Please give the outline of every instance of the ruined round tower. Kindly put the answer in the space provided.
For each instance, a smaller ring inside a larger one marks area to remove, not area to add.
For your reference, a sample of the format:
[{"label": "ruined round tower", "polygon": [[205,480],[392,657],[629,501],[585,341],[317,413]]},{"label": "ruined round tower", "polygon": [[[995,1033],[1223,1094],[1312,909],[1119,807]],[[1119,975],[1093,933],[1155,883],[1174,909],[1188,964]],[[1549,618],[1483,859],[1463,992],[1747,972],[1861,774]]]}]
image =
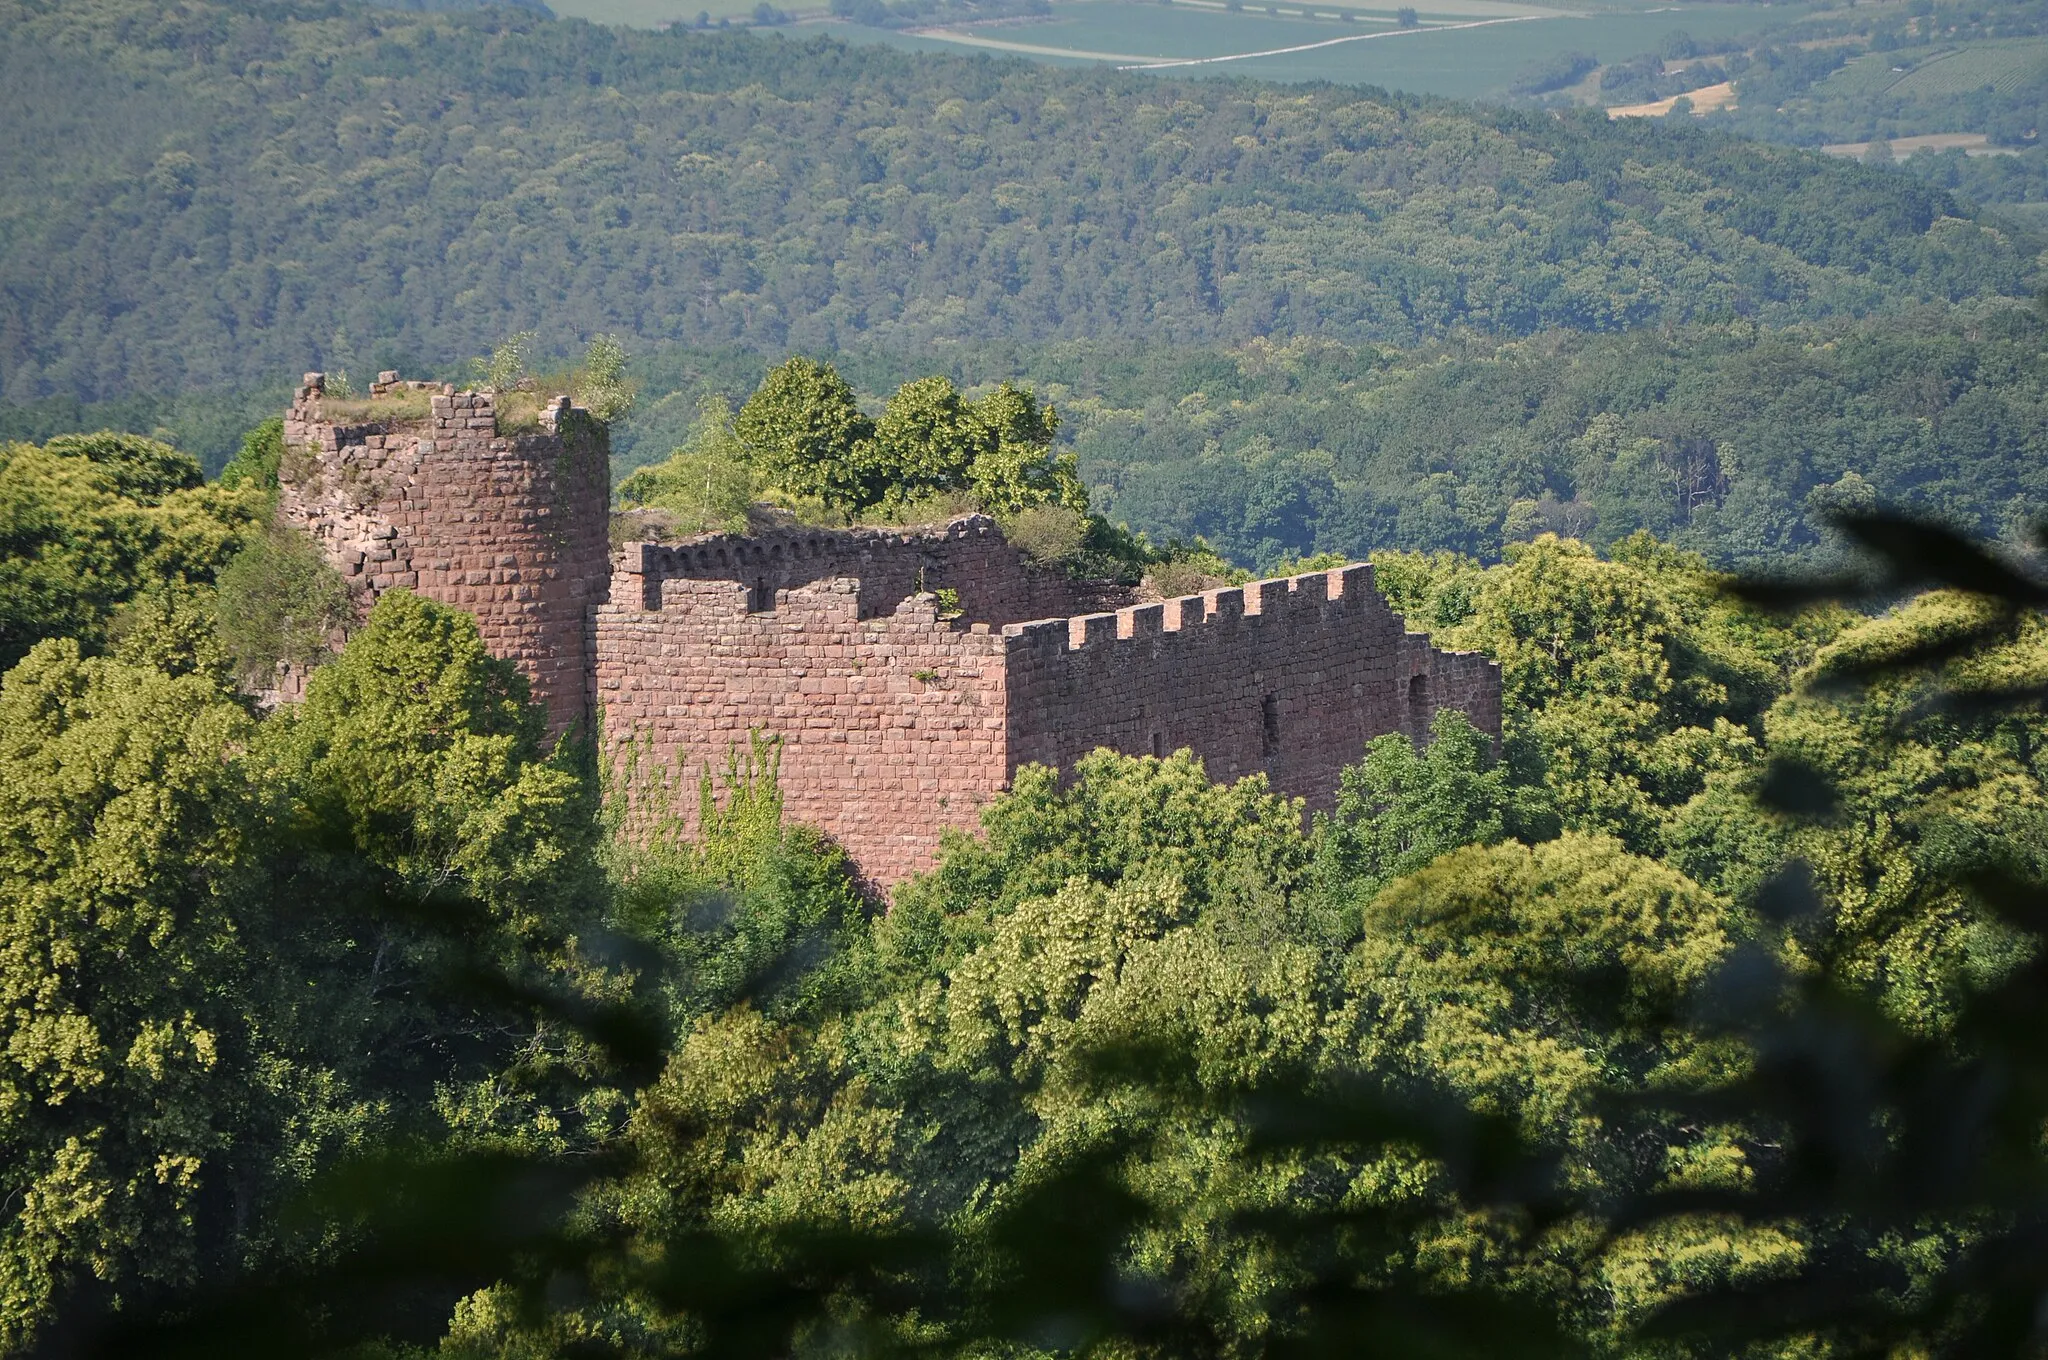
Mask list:
[{"label": "ruined round tower", "polygon": [[365,613],[384,590],[401,587],[472,613],[492,654],[515,663],[547,710],[550,735],[566,732],[591,718],[594,614],[610,579],[608,434],[604,424],[563,396],[537,400],[523,394],[461,393],[446,385],[404,381],[386,371],[363,401],[330,398],[322,373],[307,374],[286,417],[280,483],[280,517],[313,537],[354,589]]}]

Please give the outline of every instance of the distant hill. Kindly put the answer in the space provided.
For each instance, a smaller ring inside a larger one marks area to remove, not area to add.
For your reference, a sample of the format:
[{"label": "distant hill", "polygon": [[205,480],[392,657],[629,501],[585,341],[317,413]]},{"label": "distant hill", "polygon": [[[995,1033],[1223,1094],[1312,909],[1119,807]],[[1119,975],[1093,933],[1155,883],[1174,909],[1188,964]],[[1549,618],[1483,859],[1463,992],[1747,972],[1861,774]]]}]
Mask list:
[{"label": "distant hill", "polygon": [[1283,333],[1400,344],[1468,328],[1508,335],[1741,316],[1788,322],[2025,291],[2040,244],[1966,218],[1946,192],[1859,166],[1701,132],[1573,114],[1492,110],[1350,89],[1163,80],[744,35],[617,31],[513,10],[431,15],[291,0],[188,0],[172,10],[145,0],[0,0],[0,396],[11,403],[267,384],[303,368],[440,367],[511,332],[534,329],[545,352],[607,330],[640,340],[828,350],[855,343],[913,349],[979,339],[1138,338],[1205,344]]},{"label": "distant hill", "polygon": [[[1035,347],[957,345],[942,355],[840,354],[839,369],[860,391],[876,398],[938,366],[963,385],[1014,374],[1055,405],[1096,507],[1160,540],[1199,536],[1238,564],[1270,573],[1311,552],[1358,558],[1390,547],[1498,559],[1512,542],[1559,530],[1608,549],[1641,528],[1729,568],[1779,570],[1797,558],[1819,570],[1840,553],[1825,516],[1879,502],[1938,517],[1970,533],[2021,545],[2048,515],[2048,306],[1990,301],[1774,329],[1742,322],[1643,328],[1620,334],[1547,333],[1511,339],[1466,334],[1401,352],[1311,339],[1215,346],[1073,341]],[[687,439],[706,395],[737,404],[760,382],[765,361],[736,351],[664,351],[643,359],[644,400],[613,436],[620,471],[659,459]]]}]

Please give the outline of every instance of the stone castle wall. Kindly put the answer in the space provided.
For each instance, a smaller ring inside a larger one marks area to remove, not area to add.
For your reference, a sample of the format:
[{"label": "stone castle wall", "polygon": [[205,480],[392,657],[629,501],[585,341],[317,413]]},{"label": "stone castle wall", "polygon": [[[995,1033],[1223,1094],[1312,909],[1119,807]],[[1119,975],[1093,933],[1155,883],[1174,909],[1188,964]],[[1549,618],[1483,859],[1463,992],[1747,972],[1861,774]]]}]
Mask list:
[{"label": "stone castle wall", "polygon": [[932,595],[911,596],[886,615],[861,615],[862,581],[834,576],[779,590],[770,610],[742,582],[622,570],[597,618],[598,694],[609,755],[622,764],[640,742],[653,770],[677,782],[669,807],[694,835],[699,811],[695,780],[707,770],[715,774],[760,731],[780,744],[780,783],[786,813],[837,838],[872,884],[888,886],[929,865],[943,828],[975,829],[981,807],[1008,784],[1003,637],[986,625],[941,621]]},{"label": "stone castle wall", "polygon": [[1010,765],[1037,762],[1065,768],[1099,746],[1135,755],[1164,755],[1187,747],[1203,758],[1210,777],[1225,781],[1263,773],[1277,792],[1304,798],[1313,810],[1332,807],[1339,774],[1373,737],[1395,731],[1424,739],[1438,708],[1462,708],[1475,725],[1499,735],[1498,670],[1479,655],[1440,652],[1404,625],[1373,587],[1372,567],[1363,564],[1115,611],[1006,628]]},{"label": "stone castle wall", "polygon": [[[425,418],[377,418],[374,401],[359,424],[332,420],[321,374],[308,374],[286,418],[286,457],[280,471],[280,514],[316,539],[355,589],[364,612],[383,591],[400,586],[475,614],[486,646],[521,669],[548,710],[550,733],[558,735],[586,720],[592,709],[591,615],[609,576],[609,449],[606,428],[560,396],[542,406],[537,430],[501,435],[493,396],[381,377],[372,398],[396,395],[427,404]],[[284,676],[278,688],[287,697],[300,686],[298,676]]]},{"label": "stone castle wall", "polygon": [[[1478,655],[1437,652],[1387,607],[1365,565],[1074,618],[1002,619],[1001,612],[1028,611],[1036,597],[992,573],[980,602],[1019,602],[978,620],[963,563],[985,563],[983,526],[970,519],[929,534],[805,532],[679,545],[631,544],[617,557],[610,598],[597,614],[598,697],[612,759],[637,758],[685,777],[670,806],[695,831],[697,774],[717,770],[758,731],[778,739],[786,811],[834,836],[880,887],[931,866],[945,829],[975,830],[980,810],[1029,761],[1067,768],[1098,746],[1144,756],[1191,748],[1218,780],[1263,772],[1277,791],[1330,807],[1341,769],[1383,732],[1425,735],[1438,708],[1459,707],[1482,729],[1499,734],[1498,669]],[[952,567],[965,615],[941,620],[933,595],[898,592],[937,584]]]},{"label": "stone castle wall", "polygon": [[[892,614],[900,602],[915,594],[954,590],[964,620],[996,624],[1071,615],[1129,603],[1129,589],[1074,581],[1059,572],[1034,569],[986,515],[971,515],[925,529],[782,529],[751,535],[713,535],[674,545],[637,544],[622,572],[640,582],[682,579],[744,583],[755,600],[768,603],[778,592],[836,578],[856,580],[858,618]],[[613,590],[644,588],[615,580]]]},{"label": "stone castle wall", "polygon": [[[1263,773],[1276,790],[1328,808],[1342,768],[1384,732],[1424,736],[1436,711],[1455,707],[1496,736],[1500,727],[1499,669],[1480,655],[1437,652],[1387,607],[1363,565],[1133,607],[1126,592],[1032,569],[986,516],[915,531],[797,529],[610,548],[608,445],[603,426],[559,397],[542,406],[537,430],[502,434],[492,396],[381,377],[370,403],[342,408],[310,373],[288,415],[279,511],[322,545],[368,607],[382,591],[402,587],[474,613],[487,646],[527,675],[557,735],[596,715],[606,759],[636,771],[636,800],[668,787],[667,809],[695,833],[700,773],[717,773],[759,733],[777,740],[785,811],[838,839],[870,884],[884,889],[931,865],[945,830],[976,830],[980,812],[1029,761],[1068,768],[1098,746],[1142,756],[1191,749],[1219,781]],[[280,675],[276,697],[293,698],[303,677]]]}]

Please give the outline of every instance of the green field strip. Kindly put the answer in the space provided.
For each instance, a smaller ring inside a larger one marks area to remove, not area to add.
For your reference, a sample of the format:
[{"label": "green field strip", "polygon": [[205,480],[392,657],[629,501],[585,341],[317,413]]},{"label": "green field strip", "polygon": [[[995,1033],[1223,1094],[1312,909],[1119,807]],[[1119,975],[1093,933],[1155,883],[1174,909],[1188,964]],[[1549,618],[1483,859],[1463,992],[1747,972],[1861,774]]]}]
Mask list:
[{"label": "green field strip", "polygon": [[[1056,4],[1051,20],[905,32],[823,21],[780,31],[793,38],[828,32],[838,40],[920,51],[977,52],[1061,65],[1145,65],[1229,56],[1232,60],[1161,66],[1154,74],[1172,77],[1248,77],[1285,82],[1323,80],[1463,98],[1499,95],[1529,62],[1567,51],[1591,51],[1610,61],[1655,48],[1677,26],[1705,41],[1753,32],[1764,22],[1790,22],[1806,14],[1807,8],[1736,3],[1578,14],[1546,7],[1502,5],[1496,0],[1438,0],[1421,9],[1427,18],[1448,20],[1401,33],[1402,42],[1327,40],[1392,34],[1392,30],[1364,18],[1352,25],[1251,12],[1257,5],[1235,11],[1178,0],[1172,5],[1106,0],[1070,0]],[[1475,6],[1487,2],[1489,11],[1546,15],[1545,22],[1462,26],[1444,11]]]},{"label": "green field strip", "polygon": [[2002,93],[2010,93],[2029,83],[2048,78],[2048,40],[2023,43],[1971,46],[1929,61],[1902,75],[1886,92],[1905,98],[1932,98],[1958,95],[1990,85]]},{"label": "green field strip", "polygon": [[1551,17],[1546,15],[1524,15],[1502,18],[1475,20],[1429,28],[1414,28],[1339,36],[1287,47],[1258,51],[1154,62],[1146,65],[1130,66],[1122,69],[1155,71],[1178,67],[1209,65],[1289,56],[1360,42],[1414,37],[1424,34],[1487,27],[1503,24],[1534,22]]}]

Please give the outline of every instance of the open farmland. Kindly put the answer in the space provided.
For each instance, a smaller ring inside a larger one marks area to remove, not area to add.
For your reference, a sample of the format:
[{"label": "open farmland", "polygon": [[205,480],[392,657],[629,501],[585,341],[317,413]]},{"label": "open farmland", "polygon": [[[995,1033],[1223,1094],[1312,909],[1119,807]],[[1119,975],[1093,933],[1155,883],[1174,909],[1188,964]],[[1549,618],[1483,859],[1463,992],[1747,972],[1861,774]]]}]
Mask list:
[{"label": "open farmland", "polygon": [[1944,47],[1926,47],[1868,53],[1843,67],[1813,89],[1817,97],[1891,97],[1922,100],[1945,98],[1990,86],[2005,94],[2048,80],[2048,39],[2017,39]]},{"label": "open farmland", "polygon": [[[565,18],[580,18],[595,23],[642,28],[659,28],[679,23],[687,25],[694,22],[700,14],[708,15],[711,20],[728,19],[741,22],[752,15],[759,0],[563,0],[549,6],[558,15]],[[824,0],[788,1],[779,8],[801,15],[811,10],[822,15],[825,9]]]},{"label": "open farmland", "polygon": [[[1967,156],[2007,156],[2020,154],[2020,148],[1992,146],[1985,135],[1980,133],[1949,133],[1945,134],[1929,134],[1889,139],[1886,144],[1890,149],[1894,159],[1904,159],[1922,150],[1935,151],[1961,150]],[[1869,153],[1872,142],[1828,143],[1820,148],[1826,154],[1858,159],[1864,159]]]},{"label": "open farmland", "polygon": [[978,49],[1060,64],[1083,62],[1137,67],[1155,62],[1200,62],[1164,68],[1174,75],[1238,76],[1281,81],[1323,80],[1463,98],[1499,95],[1529,62],[1566,51],[1589,50],[1610,61],[1655,48],[1676,28],[1706,40],[1745,34],[1804,14],[1796,7],[1738,4],[1665,7],[1635,12],[1594,12],[1491,0],[1434,0],[1417,6],[1422,27],[1404,31],[1393,27],[1393,8],[1349,7],[1351,22],[1325,17],[1335,6],[1245,3],[1240,11],[1182,0],[1170,5],[1129,3],[1118,0],[1074,0],[1056,4],[1049,20],[902,33],[836,23],[826,26],[838,38],[924,50]]},{"label": "open farmland", "polygon": [[1960,94],[1989,85],[2003,93],[2013,92],[2029,84],[2048,80],[2048,40],[1973,45],[1919,64],[1890,87],[1888,93],[1903,98],[1936,98]]},{"label": "open farmland", "polygon": [[1679,98],[1690,100],[1694,115],[1699,116],[1735,104],[1735,90],[1732,82],[1723,82],[1648,103],[1607,108],[1609,118],[1636,117],[1661,117],[1671,114]]}]

